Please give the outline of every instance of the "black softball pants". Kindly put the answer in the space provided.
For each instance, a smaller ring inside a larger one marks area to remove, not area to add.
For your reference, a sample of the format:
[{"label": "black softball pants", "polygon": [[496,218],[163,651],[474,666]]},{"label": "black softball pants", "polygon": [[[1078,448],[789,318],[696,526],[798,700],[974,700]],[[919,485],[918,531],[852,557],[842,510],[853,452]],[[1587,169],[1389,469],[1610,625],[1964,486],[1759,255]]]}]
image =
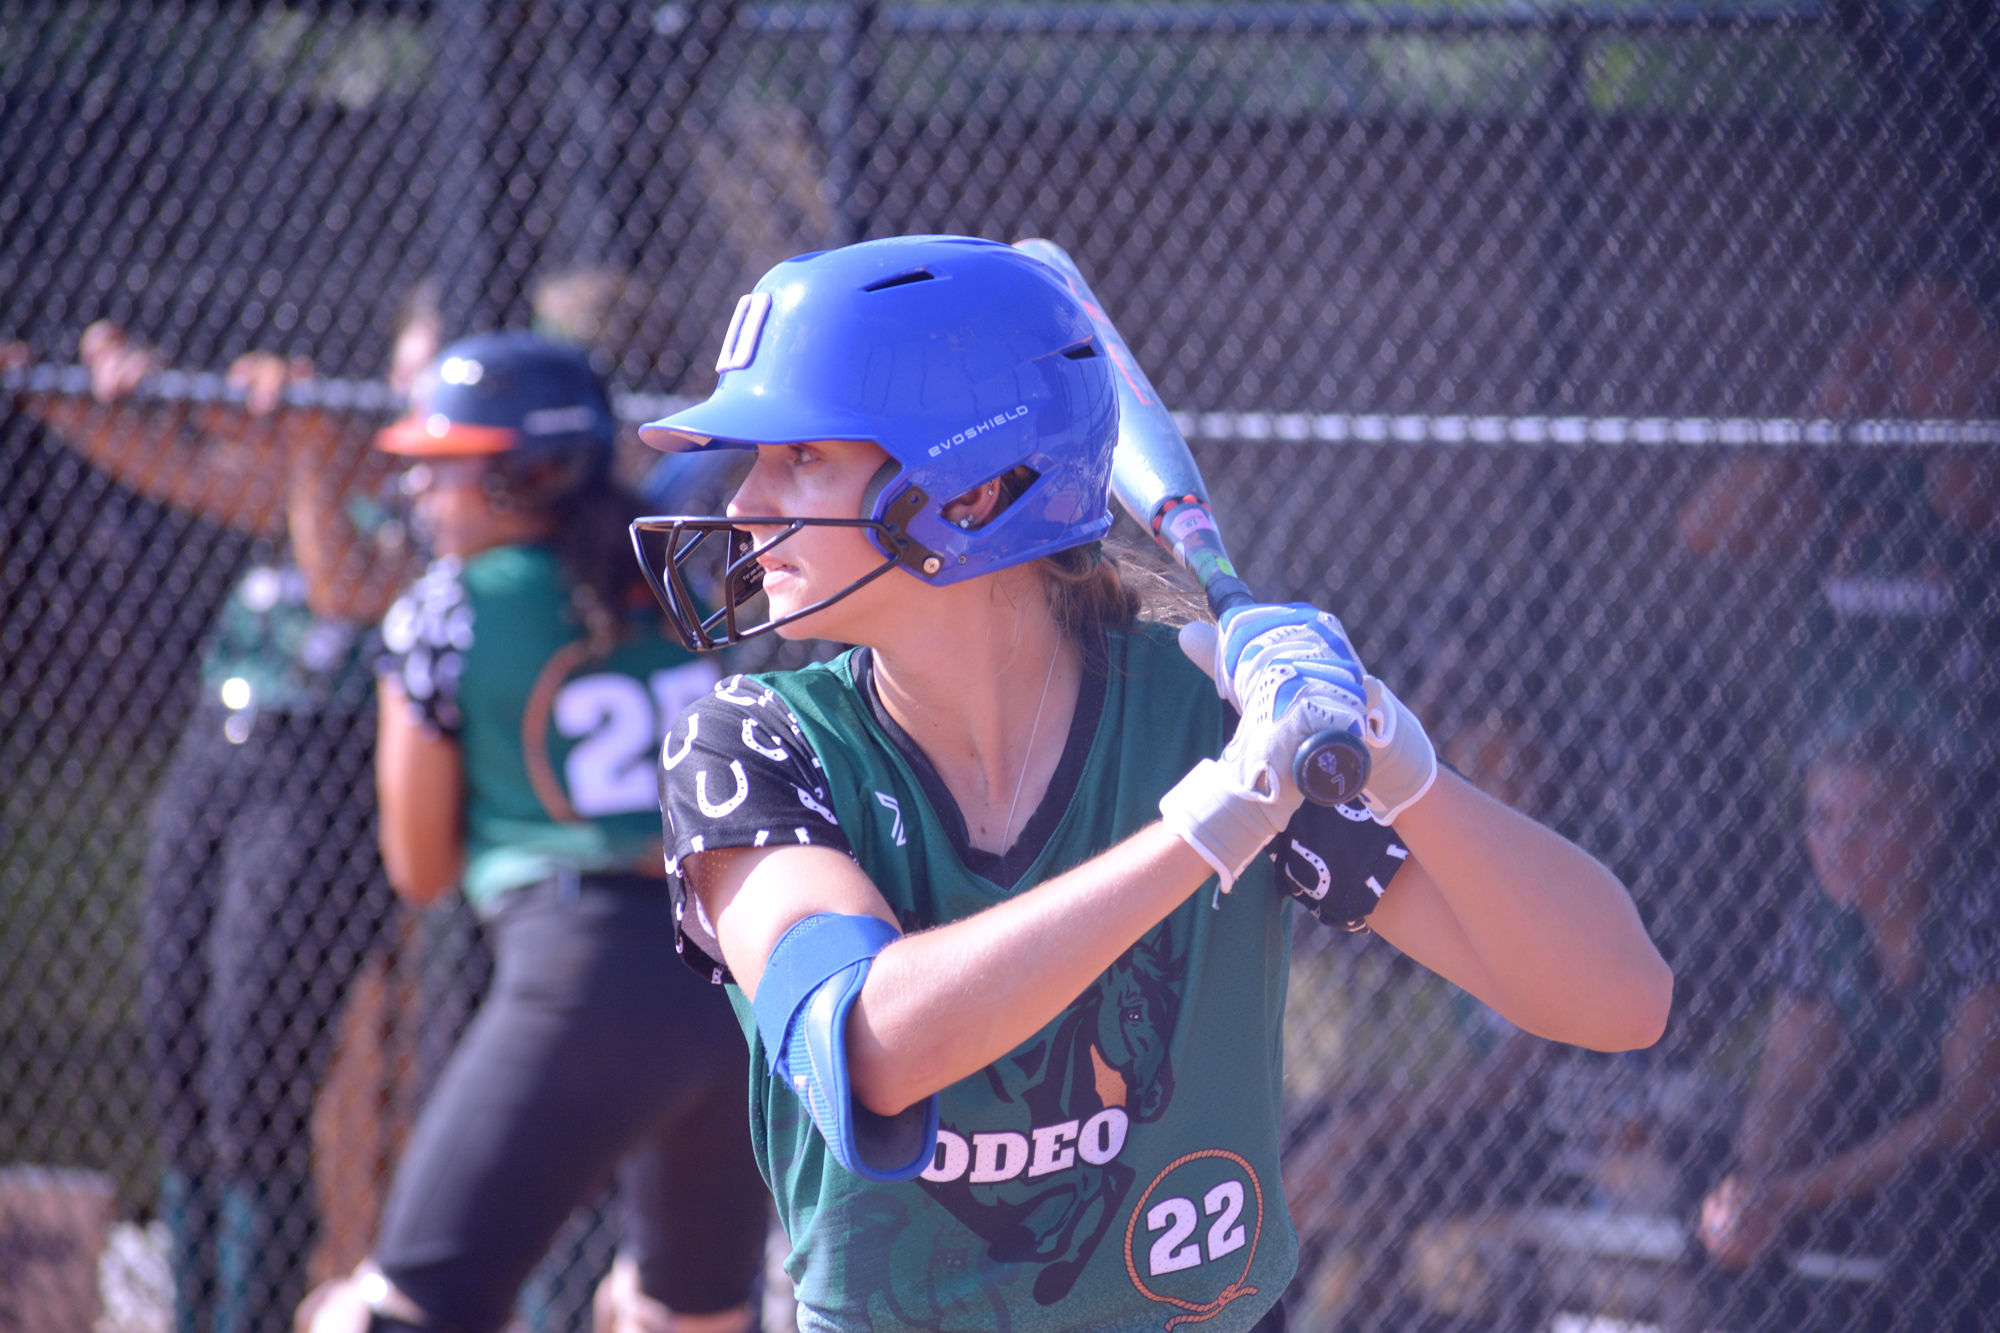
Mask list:
[{"label": "black softball pants", "polygon": [[371,714],[239,716],[238,741],[227,735],[221,707],[198,709],[182,737],[152,812],[144,885],[143,940],[146,1049],[163,1157],[161,1212],[173,1235],[177,1327],[184,1333],[251,1333],[285,1329],[300,1295],[317,1221],[311,1183],[310,1118],[350,982],[384,935],[394,900],[376,858]]},{"label": "black softball pants", "polygon": [[569,1214],[617,1178],[627,1251],[637,1260],[644,1292],[679,1312],[699,1314],[730,1309],[751,1299],[761,1260],[769,1199],[748,1145],[748,1047],[724,994],[686,968],[676,956],[670,903],[664,882],[636,876],[590,876],[514,891],[489,925],[497,965],[492,990],[423,1109],[391,1193],[375,1258],[389,1279],[434,1318],[471,1333],[489,1333],[504,1326],[521,1285]]}]

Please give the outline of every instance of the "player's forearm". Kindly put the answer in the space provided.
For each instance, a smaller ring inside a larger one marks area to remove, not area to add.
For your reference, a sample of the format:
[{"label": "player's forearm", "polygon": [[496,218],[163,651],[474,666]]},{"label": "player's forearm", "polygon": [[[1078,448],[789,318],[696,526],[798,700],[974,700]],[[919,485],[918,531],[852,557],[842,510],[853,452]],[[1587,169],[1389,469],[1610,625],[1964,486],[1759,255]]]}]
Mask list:
[{"label": "player's forearm", "polygon": [[1384,936],[1479,996],[1516,1025],[1543,1037],[1600,1050],[1635,1049],[1659,1040],[1671,1002],[1672,974],[1647,935],[1626,890],[1606,868],[1568,840],[1485,795],[1452,773],[1442,771],[1433,790],[1398,818],[1396,828],[1442,905],[1424,930],[1396,932],[1397,906],[1384,898]]},{"label": "player's forearm", "polygon": [[1769,1096],[1753,1095],[1752,1103],[1745,1112],[1737,1153],[1741,1172],[1751,1179],[1764,1180],[1781,1173],[1787,1165],[1801,1160],[1801,1148],[1804,1142],[1805,1111],[1813,1103],[1810,1087],[1787,1087]]},{"label": "player's forearm", "polygon": [[1155,824],[1082,867],[969,918],[907,937],[890,945],[876,960],[847,1028],[849,1059],[857,1095],[870,1110],[890,1115],[982,1069],[1022,1043],[1059,1015],[1099,975],[1211,875],[1208,866],[1182,841]]},{"label": "player's forearm", "polygon": [[291,551],[306,580],[308,603],[317,615],[373,624],[386,613],[397,592],[417,572],[415,559],[407,546],[388,548],[358,532],[344,509],[344,500],[355,478],[316,457],[294,461],[288,484],[286,504]]},{"label": "player's forearm", "polygon": [[1738,1155],[1744,1173],[1760,1181],[1778,1173],[1787,1162],[1798,1160],[1805,1145],[1805,1115],[1822,1091],[1823,1072],[1833,1065],[1839,1046],[1838,1030],[1823,1005],[1781,993],[1773,1007],[1768,1033],[1739,1136]]},{"label": "player's forearm", "polygon": [[1782,1182],[1800,1206],[1822,1209],[1854,1198],[1870,1196],[1921,1157],[1963,1151],[1985,1136],[1985,1121],[1990,1119],[1955,1101],[1933,1106],[1893,1124],[1880,1134],[1827,1160],[1784,1177]]},{"label": "player's forearm", "polygon": [[57,430],[66,444],[115,481],[149,498],[241,529],[274,533],[280,530],[282,509],[275,450],[259,433],[240,439],[215,437],[194,421],[189,407],[170,405],[107,405],[66,398],[29,396],[24,399],[27,410]]},{"label": "player's forearm", "polygon": [[456,883],[464,864],[461,832],[463,771],[457,743],[427,732],[412,715],[408,699],[397,686],[385,678],[378,686],[378,735],[376,769],[382,859],[387,876],[398,895],[418,907],[430,906]]},{"label": "player's forearm", "polygon": [[1795,1142],[1801,1123],[1805,1097],[1784,1097],[1753,1094],[1753,1100],[1746,1109],[1738,1143],[1737,1155],[1741,1170],[1753,1178],[1764,1178],[1774,1173],[1786,1156],[1785,1146]]},{"label": "player's forearm", "polygon": [[2000,1043],[1992,1037],[1996,1010],[2000,1010],[2000,987],[1988,986],[1960,1003],[1945,1037],[1942,1054],[1943,1088],[1932,1103],[1851,1149],[1786,1178],[1800,1203],[1817,1207],[1878,1189],[1915,1159],[1927,1153],[1953,1153],[1992,1143],[2000,1128]]}]

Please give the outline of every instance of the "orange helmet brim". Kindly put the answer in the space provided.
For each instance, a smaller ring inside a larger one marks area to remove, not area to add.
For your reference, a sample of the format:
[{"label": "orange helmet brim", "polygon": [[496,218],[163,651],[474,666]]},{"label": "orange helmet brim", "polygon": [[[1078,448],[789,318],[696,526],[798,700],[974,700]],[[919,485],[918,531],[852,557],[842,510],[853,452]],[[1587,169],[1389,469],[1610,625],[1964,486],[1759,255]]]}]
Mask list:
[{"label": "orange helmet brim", "polygon": [[453,422],[438,413],[425,416],[412,416],[383,429],[376,436],[375,447],[391,454],[426,457],[472,456],[505,452],[515,445],[519,432],[509,428]]}]

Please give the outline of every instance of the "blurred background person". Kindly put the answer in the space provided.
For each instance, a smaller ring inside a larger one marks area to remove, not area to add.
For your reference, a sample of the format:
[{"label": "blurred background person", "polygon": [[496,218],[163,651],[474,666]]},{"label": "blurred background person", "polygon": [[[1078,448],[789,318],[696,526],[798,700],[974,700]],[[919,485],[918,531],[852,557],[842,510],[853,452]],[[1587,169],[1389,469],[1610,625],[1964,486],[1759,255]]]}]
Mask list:
[{"label": "blurred background person", "polygon": [[413,461],[404,483],[437,558],[385,621],[378,771],[384,860],[399,894],[425,907],[457,887],[485,921],[497,962],[492,988],[422,1111],[393,1188],[372,1262],[300,1315],[314,1330],[442,1328],[487,1333],[506,1325],[521,1286],[565,1220],[617,1176],[626,1222],[621,1257],[601,1292],[598,1329],[734,1333],[751,1328],[767,1211],[743,1115],[748,1060],[735,1019],[720,991],[671,961],[675,938],[660,841],[654,758],[667,725],[718,680],[719,668],[670,644],[628,544],[627,524],[641,505],[612,479],[614,425],[606,393],[583,351],[530,334],[490,334],[454,343],[418,386],[412,417],[380,435],[380,448]]},{"label": "blurred background person", "polygon": [[[1702,1240],[1725,1261],[1763,1276],[1731,1289],[1743,1298],[1809,1301],[1810,1283],[1783,1284],[1785,1221],[1802,1203],[1765,1179],[1801,1167],[1754,1159],[1782,1150],[1756,1128],[1785,1096],[1798,1100],[1834,1046],[1868,1043],[1870,1026],[1922,1021],[1936,1042],[1938,1013],[1894,1017],[1900,1005],[1937,1006],[1961,990],[1930,945],[1902,953],[1910,925],[1992,900],[1996,853],[1995,784],[2000,778],[2000,647],[2000,476],[1987,449],[1877,445],[1747,452],[1710,472],[1678,509],[1678,531],[1687,548],[1732,582],[1739,616],[1709,674],[1786,683],[1683,715],[1709,719],[1727,715],[1726,735],[1770,734],[1755,781],[1691,828],[1759,850],[1751,864],[1798,867],[1762,877],[1725,872],[1677,903],[1679,916],[1728,966],[1700,982],[1701,1002],[1688,1005],[1709,1051],[1763,1048],[1740,1147],[1747,1168],[1711,1201]],[[1807,417],[1837,420],[1963,421],[2000,414],[2000,335],[1970,276],[1949,266],[1922,263],[1898,276],[1837,346],[1802,409]],[[1844,833],[1820,827],[1833,819],[1886,820],[1902,809],[1931,824],[1876,832],[1918,863],[1916,892],[1881,885],[1872,909],[1832,879],[1862,873],[1822,865],[1823,846],[1806,839],[1806,865],[1798,866],[1795,805],[1803,789],[1812,836],[1862,838],[1861,823]],[[1841,813],[1833,804],[1842,748],[1899,735],[1909,794],[1878,774],[1877,806]],[[1837,901],[1843,929],[1886,941],[1830,965],[1852,979],[1813,990],[1801,923],[1833,915]],[[1929,1098],[1919,1071],[1905,1068],[1905,1101],[1865,1081],[1854,1082],[1857,1115],[1887,1122]],[[1827,1218],[1850,1217],[1854,1199],[1892,1197],[1858,1176],[1830,1204],[1826,1175],[1815,1183],[1811,1208]],[[1831,1121],[1823,1086],[1813,1149],[1835,1156],[1864,1133]],[[1776,964],[1780,995],[1768,1031],[1749,980]],[[1798,997],[1865,995],[1871,1002],[1809,1020]],[[1900,959],[1919,974],[1881,973],[1877,964]],[[1825,1291],[1860,1298],[1864,1285],[1834,1283]],[[1907,1187],[1892,1206],[1917,1206]]]},{"label": "blurred background person", "polygon": [[[102,321],[85,330],[79,350],[96,402],[34,395],[24,405],[102,472],[148,498],[254,535],[253,556],[210,631],[201,662],[200,701],[185,728],[150,815],[143,912],[145,1043],[160,1137],[159,1217],[168,1225],[176,1333],[244,1333],[283,1327],[302,1290],[318,1228],[309,1122],[348,988],[382,936],[393,903],[375,851],[371,767],[374,690],[363,642],[416,562],[379,491],[389,472],[367,450],[367,434],[342,415],[283,404],[286,385],[312,375],[310,363],[256,354],[238,359],[228,373],[242,405],[131,402],[132,393],[164,365],[155,350]],[[437,344],[435,306],[419,292],[400,318],[392,378],[401,389]]]},{"label": "blurred background person", "polygon": [[[1795,718],[1808,719],[1814,736],[1886,725],[1929,740],[1966,771],[1992,770],[2000,729],[2000,688],[1989,665],[2000,650],[2000,558],[1993,521],[2000,502],[2000,475],[1981,451],[1876,449],[1807,460],[1798,450],[1750,454],[1717,467],[1682,505],[1678,518],[1682,540],[1697,556],[1801,570],[1810,582],[1794,633]],[[1967,284],[1948,272],[1919,269],[1897,283],[1887,307],[1864,320],[1836,351],[1805,409],[1808,416],[1847,421],[1862,419],[1954,420],[2000,415],[2000,335]]]},{"label": "blurred background person", "polygon": [[1797,907],[1776,950],[1776,1003],[1737,1141],[1735,1167],[1701,1204],[1697,1236],[1716,1267],[1714,1320],[1720,1327],[1828,1330],[1940,1330],[1988,1327],[2000,1289],[1995,1263],[2000,1223],[2000,901],[1989,860],[1969,854],[1947,824],[1948,779],[1924,742],[1885,727],[1834,739],[1813,755],[1805,771],[1805,841],[1815,888]]}]

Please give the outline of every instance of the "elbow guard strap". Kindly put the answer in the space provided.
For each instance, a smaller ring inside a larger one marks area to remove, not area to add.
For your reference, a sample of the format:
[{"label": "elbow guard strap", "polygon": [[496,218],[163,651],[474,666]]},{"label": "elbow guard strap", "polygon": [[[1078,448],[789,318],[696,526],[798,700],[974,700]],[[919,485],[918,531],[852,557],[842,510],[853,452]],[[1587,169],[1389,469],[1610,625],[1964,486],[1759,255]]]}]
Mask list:
[{"label": "elbow guard strap", "polygon": [[845,1048],[845,1022],[876,956],[900,935],[893,926],[873,916],[820,913],[800,920],[784,933],[769,955],[752,1006],[772,1073],[803,1100],[836,1162],[871,1182],[894,1182],[913,1179],[932,1163],[938,1131],[938,1097],[934,1095],[892,1117],[879,1116],[855,1102],[851,1092]]}]

